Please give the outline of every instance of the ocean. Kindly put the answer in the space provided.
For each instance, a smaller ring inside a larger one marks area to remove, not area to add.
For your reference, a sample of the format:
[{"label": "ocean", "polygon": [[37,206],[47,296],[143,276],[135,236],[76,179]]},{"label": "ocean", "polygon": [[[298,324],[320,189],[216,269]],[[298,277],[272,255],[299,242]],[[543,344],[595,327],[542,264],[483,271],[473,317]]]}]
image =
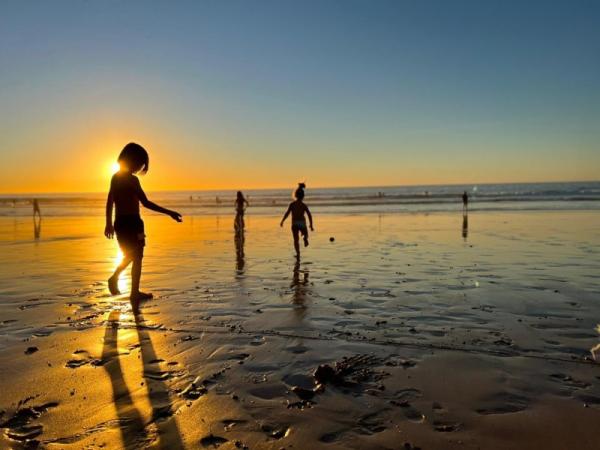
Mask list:
[{"label": "ocean", "polygon": [[[467,190],[469,197],[469,211],[592,210],[600,210],[600,182],[589,182],[533,183],[463,185],[442,185],[330,188],[307,188],[305,202],[314,212],[339,214],[382,213],[421,213],[454,211],[462,208],[462,193]],[[26,216],[32,214],[32,199],[37,198],[44,216],[56,216],[103,215],[106,193],[92,193],[70,194],[16,194],[0,195],[0,216]],[[233,214],[236,190],[203,190],[199,191],[178,191],[148,192],[149,199],[166,207],[177,210],[184,215]],[[243,190],[250,203],[249,214],[279,214],[291,200],[293,188],[284,189]]]}]

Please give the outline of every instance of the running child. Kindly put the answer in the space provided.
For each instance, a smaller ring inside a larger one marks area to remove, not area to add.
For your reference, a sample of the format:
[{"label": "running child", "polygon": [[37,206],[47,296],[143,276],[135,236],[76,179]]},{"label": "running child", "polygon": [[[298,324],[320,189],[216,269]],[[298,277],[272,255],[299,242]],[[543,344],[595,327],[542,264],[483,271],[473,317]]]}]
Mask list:
[{"label": "running child", "polygon": [[291,202],[279,225],[282,227],[288,216],[292,213],[292,224],[291,229],[294,241],[294,247],[296,251],[296,255],[300,257],[299,234],[303,234],[304,245],[305,247],[309,245],[308,238],[308,232],[305,217],[305,213],[308,217],[311,231],[314,231],[312,216],[307,205],[303,203],[304,195],[305,183],[299,183],[298,188],[295,190],[294,195],[295,201]]}]

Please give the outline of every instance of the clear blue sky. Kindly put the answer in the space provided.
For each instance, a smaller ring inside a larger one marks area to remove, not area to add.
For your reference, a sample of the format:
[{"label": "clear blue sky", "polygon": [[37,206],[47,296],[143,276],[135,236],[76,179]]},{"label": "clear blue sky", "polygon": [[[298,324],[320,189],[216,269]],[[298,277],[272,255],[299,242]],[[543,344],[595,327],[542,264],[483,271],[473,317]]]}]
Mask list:
[{"label": "clear blue sky", "polygon": [[[600,179],[600,1],[227,1],[193,2],[75,1],[29,2],[4,0],[0,6],[0,191],[102,190],[107,165],[126,142],[133,139],[148,147],[154,163],[146,181],[155,188],[267,187],[293,185],[301,178],[314,185],[354,185]],[[18,171],[26,159],[32,178]]]}]

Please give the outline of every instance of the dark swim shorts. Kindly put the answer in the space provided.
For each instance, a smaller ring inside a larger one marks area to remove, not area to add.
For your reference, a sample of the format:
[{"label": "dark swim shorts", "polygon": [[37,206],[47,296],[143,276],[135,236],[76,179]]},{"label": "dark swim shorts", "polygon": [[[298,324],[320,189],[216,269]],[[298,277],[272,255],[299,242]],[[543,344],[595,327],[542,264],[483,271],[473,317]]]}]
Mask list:
[{"label": "dark swim shorts", "polygon": [[121,216],[117,216],[115,220],[114,227],[118,243],[124,255],[132,256],[143,255],[143,250],[145,243],[144,223],[139,215],[125,215]]}]

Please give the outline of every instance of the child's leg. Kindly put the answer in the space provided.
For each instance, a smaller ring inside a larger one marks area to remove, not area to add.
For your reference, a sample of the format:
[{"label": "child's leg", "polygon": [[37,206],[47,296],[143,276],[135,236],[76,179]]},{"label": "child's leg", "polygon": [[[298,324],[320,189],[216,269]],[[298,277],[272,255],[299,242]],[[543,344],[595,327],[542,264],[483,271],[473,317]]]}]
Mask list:
[{"label": "child's leg", "polygon": [[139,303],[140,301],[149,299],[153,297],[151,293],[145,293],[140,291],[139,288],[141,276],[143,254],[138,254],[133,257],[133,261],[131,273],[131,282],[132,284],[131,289],[130,298],[134,312],[138,311]]},{"label": "child's leg", "polygon": [[130,256],[125,256],[120,264],[118,265],[113,274],[108,280],[108,288],[112,295],[116,295],[120,294],[118,286],[118,280],[119,276],[126,267],[130,264],[132,260]]},{"label": "child's leg", "polygon": [[299,232],[298,228],[294,226],[293,228],[292,226],[292,231],[294,242],[294,247],[297,255],[301,254],[300,253],[299,238]]},{"label": "child's leg", "polygon": [[304,245],[306,248],[309,244],[308,239],[308,229],[305,227],[301,229],[302,234],[303,234]]},{"label": "child's leg", "polygon": [[139,294],[139,288],[141,276],[142,260],[143,259],[141,255],[136,255],[133,259],[132,269],[131,274],[131,295],[133,298],[134,294]]}]

